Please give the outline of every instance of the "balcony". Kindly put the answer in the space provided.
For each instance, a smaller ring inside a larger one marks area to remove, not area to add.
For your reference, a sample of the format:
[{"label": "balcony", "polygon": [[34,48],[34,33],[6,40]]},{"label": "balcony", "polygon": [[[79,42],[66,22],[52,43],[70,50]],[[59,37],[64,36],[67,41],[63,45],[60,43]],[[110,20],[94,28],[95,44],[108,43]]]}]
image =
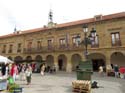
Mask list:
[{"label": "balcony", "polygon": [[6,50],[3,50],[2,53],[6,53]]},{"label": "balcony", "polygon": [[99,48],[99,44],[94,44],[90,46],[92,47],[90,48]]},{"label": "balcony", "polygon": [[57,48],[55,49],[65,50],[69,50],[69,45],[67,45],[63,44],[63,45],[56,46]]},{"label": "balcony", "polygon": [[41,48],[36,48],[38,47],[34,48],[36,47],[32,48],[24,48],[23,53],[29,53],[27,54],[32,53],[41,53],[54,52],[63,51],[67,51],[80,50],[80,49],[83,50],[83,46],[79,46],[69,45],[61,45],[59,46],[45,46]]},{"label": "balcony", "polygon": [[121,46],[121,40],[118,40],[113,43],[112,42],[112,46]]},{"label": "balcony", "polygon": [[9,50],[8,53],[12,53],[12,50]]},{"label": "balcony", "polygon": [[21,51],[21,49],[19,49],[18,48],[17,53],[20,53]]},{"label": "balcony", "polygon": [[23,52],[26,53],[40,53],[41,51],[41,49],[33,48],[24,48]]},{"label": "balcony", "polygon": [[46,46],[48,47],[37,48],[33,47],[35,48],[24,48],[24,51],[22,52],[27,53],[38,53],[49,52],[53,52],[54,51],[54,47],[50,47]]}]

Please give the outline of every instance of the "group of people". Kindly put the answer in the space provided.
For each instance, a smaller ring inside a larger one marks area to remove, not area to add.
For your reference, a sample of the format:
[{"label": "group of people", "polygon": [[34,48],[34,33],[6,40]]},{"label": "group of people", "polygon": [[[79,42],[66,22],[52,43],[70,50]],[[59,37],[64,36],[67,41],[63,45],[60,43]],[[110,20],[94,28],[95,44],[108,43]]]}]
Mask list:
[{"label": "group of people", "polygon": [[[117,78],[124,78],[125,80],[125,67],[118,67],[118,65],[116,63],[115,65],[111,64],[111,70],[108,72],[106,73],[110,73],[111,72],[115,74],[113,75]],[[104,67],[103,66],[99,66],[99,74],[102,76],[104,76]]]},{"label": "group of people", "polygon": [[29,64],[22,64],[24,63],[20,64],[13,63],[11,64],[2,64],[1,67],[1,76],[12,77],[14,82],[17,80],[15,79],[19,79],[23,81],[26,80],[27,80],[27,82],[28,86],[31,82],[32,72],[35,72],[37,70],[35,69],[40,69],[40,73],[43,77],[45,74],[45,72],[50,73],[55,73],[56,72],[56,68],[55,65],[51,67],[50,66],[46,66],[45,63],[43,63],[37,67],[37,64],[33,63]]},{"label": "group of people", "polygon": [[115,75],[115,77],[120,78],[124,78],[125,80],[125,67],[118,67],[117,63],[116,65],[113,66]]},{"label": "group of people", "polygon": [[26,65],[22,64],[14,64],[16,63],[10,64],[4,64],[4,62],[1,66],[1,76],[3,76],[4,78],[4,76],[8,78],[9,77],[11,77],[13,80],[14,83],[16,79],[20,77],[21,80],[25,80],[26,78],[28,86],[31,82],[31,80],[32,70],[31,65],[27,64]]},{"label": "group of people", "polygon": [[46,68],[45,63],[41,65],[40,70],[41,70],[40,73],[43,77],[44,73],[44,72],[51,73],[55,73],[56,72],[56,68],[54,64],[52,67],[48,66]]}]

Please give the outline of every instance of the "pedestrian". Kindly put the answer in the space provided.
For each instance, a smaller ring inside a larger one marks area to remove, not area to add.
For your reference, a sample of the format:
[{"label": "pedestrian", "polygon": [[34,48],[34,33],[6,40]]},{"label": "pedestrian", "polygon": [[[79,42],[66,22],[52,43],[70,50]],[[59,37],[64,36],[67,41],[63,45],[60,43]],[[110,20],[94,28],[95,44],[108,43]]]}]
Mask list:
[{"label": "pedestrian", "polygon": [[17,73],[18,75],[18,70],[16,65],[17,64],[13,63],[11,69],[10,74],[13,78],[13,79],[15,83],[16,77]]},{"label": "pedestrian", "polygon": [[20,79],[21,80],[25,81],[24,80],[26,79],[25,72],[25,65],[23,63],[21,66]]},{"label": "pedestrian", "polygon": [[45,69],[45,64],[42,64],[41,68],[41,72],[40,72],[43,77]]},{"label": "pedestrian", "polygon": [[8,65],[10,64],[6,64],[6,72],[5,73],[6,77],[8,77],[9,69]]},{"label": "pedestrian", "polygon": [[53,65],[53,72],[56,73],[56,67],[57,66]]},{"label": "pedestrian", "polygon": [[99,66],[99,72],[100,76],[103,76],[103,67],[101,66]]},{"label": "pedestrian", "polygon": [[114,65],[112,63],[111,65],[112,69],[114,69]]},{"label": "pedestrian", "polygon": [[31,84],[31,79],[32,73],[32,69],[29,64],[28,66],[25,73],[26,73],[26,75],[27,85]]},{"label": "pedestrian", "polygon": [[50,66],[47,66],[46,71],[47,73],[50,72]]},{"label": "pedestrian", "polygon": [[1,69],[2,75],[2,76],[6,75],[6,66],[4,62],[2,65],[2,71]]},{"label": "pedestrian", "polygon": [[117,63],[114,67],[115,77],[118,78],[119,78],[119,69]]}]

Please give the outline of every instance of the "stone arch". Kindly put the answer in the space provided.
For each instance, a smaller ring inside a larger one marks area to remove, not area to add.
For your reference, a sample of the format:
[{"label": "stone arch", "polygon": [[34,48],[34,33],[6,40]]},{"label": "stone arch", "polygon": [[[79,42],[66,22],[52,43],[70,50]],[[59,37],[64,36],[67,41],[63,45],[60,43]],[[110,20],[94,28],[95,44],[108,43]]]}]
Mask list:
[{"label": "stone arch", "polygon": [[28,62],[32,62],[33,61],[31,56],[27,56],[25,61]]},{"label": "stone arch", "polygon": [[93,69],[94,71],[98,71],[98,69],[100,65],[104,67],[106,67],[106,58],[104,54],[100,53],[92,53],[88,55],[88,59],[90,59],[92,61],[93,65]]},{"label": "stone arch", "polygon": [[59,70],[62,70],[66,71],[67,61],[67,57],[63,54],[62,54],[58,56],[58,64]]},{"label": "stone arch", "polygon": [[46,58],[46,65],[50,67],[52,67],[54,64],[54,57],[52,55],[48,55]]},{"label": "stone arch", "polygon": [[112,65],[117,64],[119,66],[125,66],[125,57],[123,53],[121,52],[113,52],[111,55],[111,64],[114,64]]},{"label": "stone arch", "polygon": [[14,58],[14,62],[19,63],[19,62],[23,62],[23,58],[21,56],[17,56]]},{"label": "stone arch", "polygon": [[42,56],[40,55],[38,55],[35,57],[35,61],[38,62],[42,62],[43,60],[42,61]]},{"label": "stone arch", "polygon": [[80,60],[81,62],[82,57],[78,54],[73,54],[71,58],[72,65],[72,69],[73,71],[76,70],[76,66],[78,66],[79,62]]}]

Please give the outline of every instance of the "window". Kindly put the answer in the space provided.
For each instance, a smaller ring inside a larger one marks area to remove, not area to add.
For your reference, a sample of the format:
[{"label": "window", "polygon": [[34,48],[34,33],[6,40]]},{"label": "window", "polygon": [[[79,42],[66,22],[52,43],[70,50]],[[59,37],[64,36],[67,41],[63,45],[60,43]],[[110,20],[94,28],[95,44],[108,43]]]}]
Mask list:
[{"label": "window", "polygon": [[41,40],[37,41],[37,49],[41,49],[42,45],[41,46],[41,41],[39,41]]},{"label": "window", "polygon": [[91,42],[91,47],[99,47],[99,42],[98,35],[94,36],[96,37],[92,37]]},{"label": "window", "polygon": [[28,44],[27,48],[30,49],[32,48],[32,42],[28,42]]},{"label": "window", "polygon": [[13,46],[12,43],[9,47],[9,49],[8,53],[12,53]]},{"label": "window", "polygon": [[120,36],[119,32],[115,32],[117,33],[111,33],[112,46],[121,46],[121,43]]},{"label": "window", "polygon": [[3,45],[3,48],[2,53],[6,53],[6,45]]},{"label": "window", "polygon": [[74,47],[78,47],[79,46],[81,41],[81,37],[78,35],[79,36],[74,35],[72,38],[72,42]]},{"label": "window", "polygon": [[65,38],[61,38],[59,41],[60,43],[60,47],[65,47],[66,46],[66,42]]},{"label": "window", "polygon": [[52,39],[50,39],[46,42],[48,42],[48,49],[52,49],[52,43],[53,43]]},{"label": "window", "polygon": [[17,52],[21,52],[21,43],[18,43],[18,47]]}]

